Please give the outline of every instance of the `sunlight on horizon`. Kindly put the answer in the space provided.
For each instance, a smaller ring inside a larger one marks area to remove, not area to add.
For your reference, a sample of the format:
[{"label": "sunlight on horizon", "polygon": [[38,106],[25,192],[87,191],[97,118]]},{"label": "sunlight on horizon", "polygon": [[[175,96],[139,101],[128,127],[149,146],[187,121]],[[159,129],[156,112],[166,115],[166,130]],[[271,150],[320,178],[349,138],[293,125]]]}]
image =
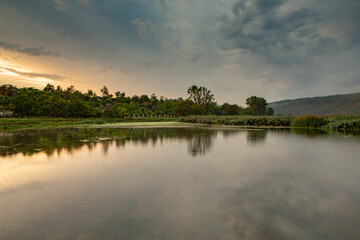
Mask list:
[{"label": "sunlight on horizon", "polygon": [[10,64],[0,59],[0,74],[1,75],[6,76],[12,78],[9,83],[9,79],[2,79],[1,76],[0,77],[0,82],[3,82],[3,84],[9,84],[16,85],[21,82],[25,83],[26,84],[34,84],[39,86],[40,87],[46,86],[47,84],[60,85],[60,82],[41,76],[31,76],[33,77],[22,76],[22,74],[27,75],[34,74],[38,73],[36,71],[32,71],[30,68],[21,66],[21,67]]}]

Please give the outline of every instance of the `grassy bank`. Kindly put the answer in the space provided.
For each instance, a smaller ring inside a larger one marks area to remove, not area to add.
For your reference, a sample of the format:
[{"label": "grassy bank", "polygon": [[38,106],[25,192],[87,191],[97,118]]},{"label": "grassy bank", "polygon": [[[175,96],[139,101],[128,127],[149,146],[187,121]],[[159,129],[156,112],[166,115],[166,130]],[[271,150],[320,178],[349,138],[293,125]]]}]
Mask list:
[{"label": "grassy bank", "polygon": [[360,116],[324,116],[308,115],[306,116],[302,116],[294,118],[291,125],[292,127],[303,128],[325,129],[336,130],[341,130],[356,131],[360,130]]},{"label": "grassy bank", "polygon": [[343,130],[356,131],[360,130],[360,116],[319,116],[309,115],[307,116],[294,117],[290,116],[189,116],[180,118],[180,121],[192,123],[213,124],[223,125],[246,126],[253,126],[284,127],[302,128],[309,129],[318,129],[339,130]]},{"label": "grassy bank", "polygon": [[32,118],[0,118],[0,131],[7,131],[24,129],[50,129],[57,128],[76,127],[80,126],[87,127],[93,126],[113,124],[118,123],[127,123],[150,122],[173,122],[178,120],[178,118],[166,117],[161,117],[153,118],[149,117],[119,118],[109,118],[95,119],[89,118],[85,119],[77,118],[38,118],[34,117]]},{"label": "grassy bank", "polygon": [[277,127],[313,129],[334,130],[360,131],[360,116],[317,116],[309,115],[307,116],[294,117],[290,116],[190,116],[178,118],[163,117],[151,118],[144,117],[134,118],[111,118],[93,119],[89,118],[85,119],[77,118],[0,118],[0,131],[8,131],[24,129],[49,129],[58,128],[81,127],[87,128],[96,127],[116,128],[123,127],[143,127],[161,122],[163,126],[167,126],[166,122],[170,124],[177,122],[187,123],[206,124],[220,125],[239,126],[264,127]]},{"label": "grassy bank", "polygon": [[290,127],[293,117],[287,116],[188,116],[180,118],[180,121],[193,123],[212,124],[224,125],[245,126],[261,126],[284,127]]}]

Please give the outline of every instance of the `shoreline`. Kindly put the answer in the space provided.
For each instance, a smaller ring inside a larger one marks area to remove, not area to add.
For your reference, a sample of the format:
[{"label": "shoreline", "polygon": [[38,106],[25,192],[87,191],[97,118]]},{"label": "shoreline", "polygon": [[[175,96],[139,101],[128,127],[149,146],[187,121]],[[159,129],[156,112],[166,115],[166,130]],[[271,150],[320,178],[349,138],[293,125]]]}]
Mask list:
[{"label": "shoreline", "polygon": [[26,127],[13,129],[0,129],[0,131],[7,132],[34,130],[62,129],[68,129],[75,128],[73,129],[100,128],[196,128],[217,129],[240,130],[238,129],[247,130],[275,129],[290,129],[293,127],[285,126],[267,126],[235,125],[208,124],[194,123],[169,121],[169,122],[163,121],[165,122],[119,122],[115,123],[93,124],[70,124],[58,125],[54,126],[48,125]]},{"label": "shoreline", "polygon": [[104,119],[84,119],[62,118],[0,118],[0,131],[5,132],[9,132],[25,130],[45,130],[49,129],[80,128],[190,128],[188,127],[215,129],[242,129],[246,130],[277,129],[297,129],[320,130],[330,131],[333,130],[342,131],[359,132],[359,129],[345,130],[347,129],[331,129],[323,128],[287,126],[256,125],[244,125],[213,123],[205,123],[182,121],[178,118],[150,118]]}]

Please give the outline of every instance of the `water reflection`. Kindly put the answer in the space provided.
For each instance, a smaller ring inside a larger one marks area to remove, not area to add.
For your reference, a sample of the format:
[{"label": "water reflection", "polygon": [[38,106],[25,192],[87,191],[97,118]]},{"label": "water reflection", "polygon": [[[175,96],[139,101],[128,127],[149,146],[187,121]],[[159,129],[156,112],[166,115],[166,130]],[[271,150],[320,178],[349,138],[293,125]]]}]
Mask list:
[{"label": "water reflection", "polygon": [[[76,129],[18,132],[1,136],[2,155],[0,169],[0,239],[199,239],[254,239],[290,239],[341,239],[358,240],[360,235],[360,194],[359,141],[357,137],[342,137],[326,134],[316,135],[312,132],[293,132],[289,130],[220,130],[196,128],[135,129]],[[19,163],[14,167],[6,167],[14,161]],[[27,164],[32,161],[39,164]]]},{"label": "water reflection", "polygon": [[106,154],[113,143],[118,147],[123,147],[128,143],[146,145],[150,144],[154,146],[157,144],[161,144],[165,141],[184,140],[188,141],[188,152],[193,156],[203,155],[210,151],[213,144],[214,137],[216,138],[218,131],[209,129],[187,128],[158,128],[160,129],[153,128],[139,129],[141,128],[127,129],[103,129],[66,129],[42,130],[20,131],[12,133],[5,133],[0,136],[0,156],[4,157],[19,153],[30,156],[39,152],[45,152],[48,156],[64,151],[71,153],[86,145],[90,151],[98,144],[102,144],[103,153]]},{"label": "water reflection", "polygon": [[290,132],[309,138],[319,138],[329,136],[348,136],[360,137],[360,131],[339,131],[323,129],[307,129],[297,128],[293,128],[289,130],[292,131]]},{"label": "water reflection", "polygon": [[296,128],[292,128],[291,131],[296,134],[299,135],[309,138],[318,138],[325,137],[329,135],[329,131],[327,131],[319,129],[308,129]]},{"label": "water reflection", "polygon": [[[221,193],[225,196],[221,206],[223,210],[222,220],[231,224],[232,228],[238,239],[276,239],[280,240],[301,239],[358,239],[360,232],[357,228],[360,219],[359,212],[358,197],[352,193],[343,189],[335,183],[332,185],[326,182],[319,181],[312,176],[306,176],[310,179],[303,179],[303,177],[297,170],[289,173],[275,173],[275,175],[268,176],[247,186],[239,188],[227,188]],[[345,219],[352,219],[348,223],[335,224],[335,215],[341,222]],[[349,205],[344,207],[344,200]],[[313,230],[309,235],[309,229]]]},{"label": "water reflection", "polygon": [[264,143],[265,140],[267,135],[268,130],[264,129],[260,129],[258,130],[251,130],[247,131],[247,141],[251,144],[255,144]]},{"label": "water reflection", "polygon": [[188,138],[188,148],[189,152],[192,156],[203,155],[211,150],[211,148],[213,144],[214,139],[217,135],[217,131],[213,130],[210,131],[208,130],[200,132],[199,133],[192,137]]},{"label": "water reflection", "polygon": [[205,128],[150,128],[142,129],[140,128],[126,129],[103,128],[105,129],[65,129],[39,130],[19,131],[11,133],[4,132],[0,133],[0,157],[4,157],[19,153],[30,156],[39,152],[45,152],[48,156],[65,151],[71,153],[75,152],[85,145],[91,150],[98,144],[102,144],[103,153],[107,153],[110,145],[114,143],[118,147],[124,147],[128,143],[144,145],[152,145],[153,147],[157,144],[161,144],[165,141],[184,140],[188,141],[188,151],[191,156],[202,156],[210,152],[219,133],[225,138],[230,138],[246,133],[246,141],[252,145],[263,144],[265,141],[268,133],[275,134],[287,134],[294,133],[309,138],[318,138],[337,135],[340,136],[360,136],[358,132],[344,133],[346,132],[329,132],[321,130],[301,129],[279,129],[275,130],[263,129],[252,129],[246,130],[226,129],[220,130]]}]

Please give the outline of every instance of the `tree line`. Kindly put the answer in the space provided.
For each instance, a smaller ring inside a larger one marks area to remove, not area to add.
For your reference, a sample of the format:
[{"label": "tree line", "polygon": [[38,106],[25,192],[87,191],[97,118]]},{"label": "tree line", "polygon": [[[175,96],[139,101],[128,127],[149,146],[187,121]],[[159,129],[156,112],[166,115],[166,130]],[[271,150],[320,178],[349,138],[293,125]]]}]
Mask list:
[{"label": "tree line", "polygon": [[92,117],[121,118],[128,116],[141,115],[149,116],[158,115],[176,115],[180,116],[197,115],[273,115],[273,109],[267,107],[267,103],[264,98],[253,96],[246,99],[246,103],[247,107],[242,107],[235,104],[225,103],[219,106],[215,101],[214,95],[205,87],[192,86],[187,89],[188,98],[184,99],[183,98],[171,99],[157,96],[153,93],[151,96],[143,95],[126,96],[125,92],[116,91],[114,95],[110,93],[108,88],[105,86],[100,90],[101,94],[99,97],[92,89],[84,93],[78,90],[73,86],[63,89],[59,86],[56,87],[48,83],[45,88],[41,90],[33,88],[18,88],[10,84],[0,85],[0,110],[12,110],[18,117],[31,116],[74,117],[79,117],[83,118]]}]

